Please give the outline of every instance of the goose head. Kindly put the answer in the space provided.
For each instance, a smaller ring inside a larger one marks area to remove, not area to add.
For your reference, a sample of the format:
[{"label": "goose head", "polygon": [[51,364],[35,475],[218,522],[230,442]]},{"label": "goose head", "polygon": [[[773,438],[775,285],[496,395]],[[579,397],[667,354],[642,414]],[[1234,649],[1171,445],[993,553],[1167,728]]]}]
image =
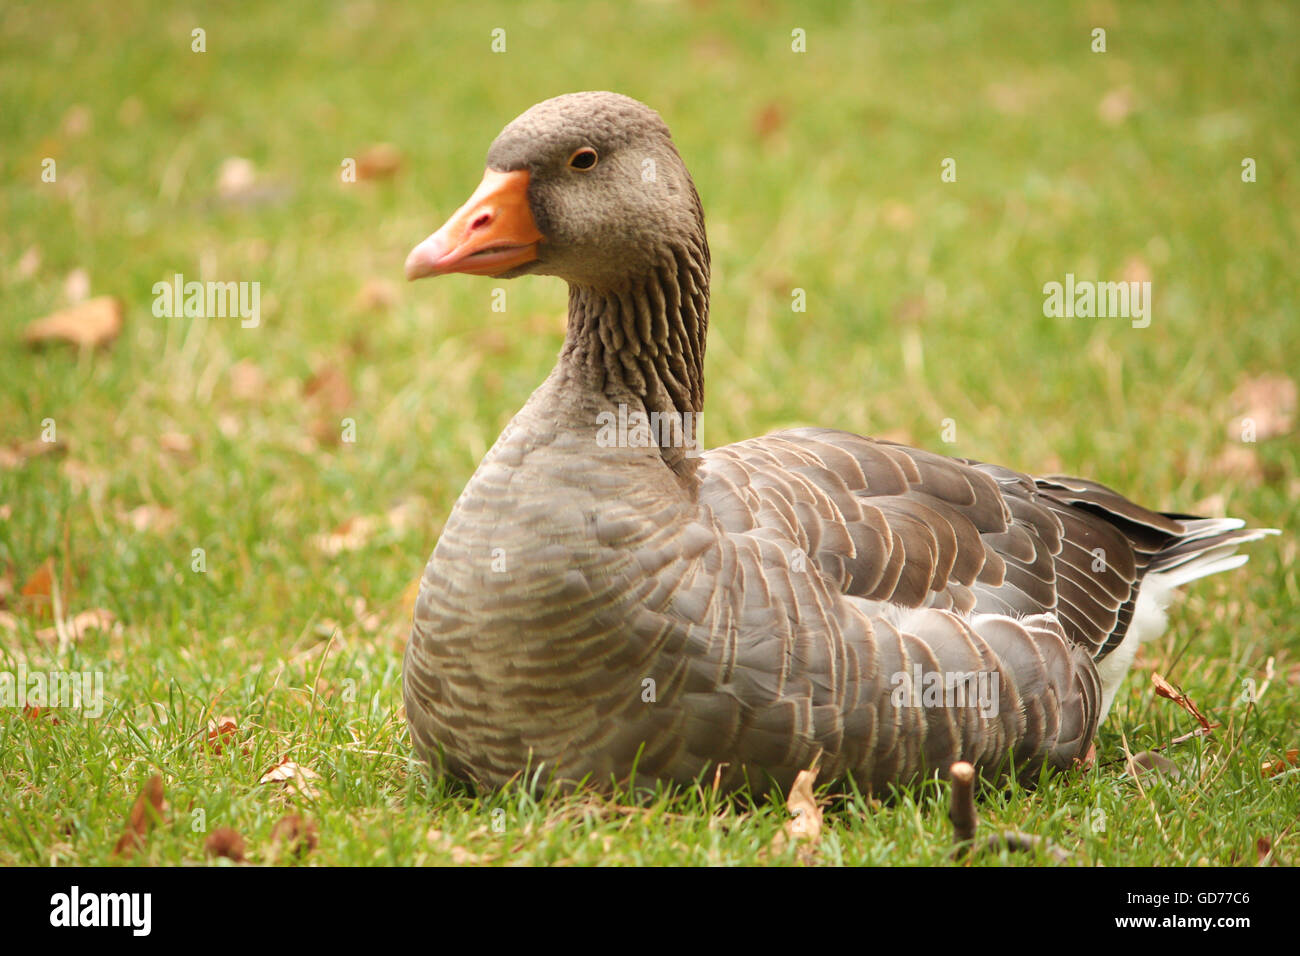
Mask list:
[{"label": "goose head", "polygon": [[458,273],[510,278],[530,273],[558,276],[576,287],[614,291],[670,263],[682,248],[705,250],[702,211],[695,188],[662,119],[654,110],[629,97],[607,92],[584,92],[564,95],[538,103],[507,125],[489,148],[483,180],[469,199],[444,225],[412,250],[405,263],[407,279]]}]

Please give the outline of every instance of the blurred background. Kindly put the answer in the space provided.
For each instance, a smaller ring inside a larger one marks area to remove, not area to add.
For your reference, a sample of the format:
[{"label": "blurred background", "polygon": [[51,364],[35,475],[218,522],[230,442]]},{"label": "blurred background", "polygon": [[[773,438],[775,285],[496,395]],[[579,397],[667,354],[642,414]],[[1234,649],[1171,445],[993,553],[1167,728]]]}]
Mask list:
[{"label": "blurred background", "polygon": [[[377,701],[392,709],[411,592],[448,510],[480,457],[549,369],[563,340],[565,287],[555,278],[509,282],[506,311],[492,311],[494,281],[460,276],[406,286],[401,263],[476,187],[488,145],[503,125],[538,100],[567,91],[610,88],[650,103],[667,121],[703,197],[715,264],[703,439],[712,446],[798,423],[834,426],[1029,470],[1089,474],[1154,507],[1239,515],[1258,525],[1293,526],[1299,483],[1294,425],[1298,335],[1296,127],[1300,116],[1300,10],[1290,2],[804,4],[769,1],[378,3],[126,3],[6,3],[0,14],[0,569],[7,652],[38,653],[54,589],[68,610],[109,609],[115,630],[79,646],[92,662],[155,661],[115,672],[117,698],[141,703],[177,683],[200,696],[338,636]],[[1263,640],[1294,662],[1295,536],[1254,546],[1247,570],[1199,585],[1192,601],[1230,622],[1204,650],[1249,659]],[[1042,286],[1066,277],[1152,282],[1154,304],[1147,329],[1120,318],[1045,318]],[[184,278],[260,283],[260,319],[155,317],[153,286]],[[101,295],[119,300],[63,329],[31,324]],[[59,341],[89,335],[77,322],[105,323],[88,346]],[[1241,441],[1242,416],[1261,426],[1255,442]],[[806,290],[807,312],[791,311],[793,289]]]}]

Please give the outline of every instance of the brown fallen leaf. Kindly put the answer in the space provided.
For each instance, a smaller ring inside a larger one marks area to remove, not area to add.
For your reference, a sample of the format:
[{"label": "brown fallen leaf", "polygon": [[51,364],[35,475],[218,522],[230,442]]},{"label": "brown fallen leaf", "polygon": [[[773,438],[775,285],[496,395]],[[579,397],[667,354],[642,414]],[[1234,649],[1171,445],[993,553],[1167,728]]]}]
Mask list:
[{"label": "brown fallen leaf", "polygon": [[181,458],[189,457],[193,452],[195,445],[193,437],[187,434],[176,432],[166,432],[159,435],[158,446],[163,451]]},{"label": "brown fallen leaf", "polygon": [[52,615],[52,596],[55,568],[53,556],[48,558],[27,578],[19,592],[21,606],[27,613],[37,617],[48,617]]},{"label": "brown fallen leaf", "polygon": [[162,821],[166,807],[162,777],[158,774],[154,774],[149,779],[139,793],[130,813],[126,829],[114,848],[113,855],[128,858],[144,846],[146,836],[154,826]]},{"label": "brown fallen leaf", "polygon": [[29,577],[25,582],[20,592],[23,597],[42,597],[47,598],[51,595],[54,577],[54,562],[53,557],[47,557]]},{"label": "brown fallen leaf", "polygon": [[[73,616],[62,620],[62,629],[74,643],[81,640],[91,631],[97,630],[106,632],[115,630],[116,617],[112,612],[102,607],[80,612]],[[51,643],[60,640],[60,627],[50,626],[36,630],[34,636],[39,640]]]},{"label": "brown fallen leaf", "polygon": [[1134,109],[1134,101],[1132,91],[1127,87],[1120,87],[1107,92],[1099,102],[1097,110],[1099,118],[1108,125],[1117,125],[1123,122]]},{"label": "brown fallen leaf", "polygon": [[242,157],[232,157],[223,160],[217,173],[217,193],[224,200],[235,200],[243,198],[254,192],[257,181],[256,165],[250,160]]},{"label": "brown fallen leaf", "polygon": [[1256,839],[1255,844],[1257,864],[1261,866],[1277,866],[1281,865],[1275,854],[1273,841],[1266,837],[1261,836]]},{"label": "brown fallen leaf", "polygon": [[767,140],[784,127],[786,122],[785,112],[777,102],[767,102],[754,117],[753,126],[756,134],[760,140]]},{"label": "brown fallen leaf", "polygon": [[21,467],[32,459],[48,456],[62,456],[68,452],[68,444],[61,440],[52,441],[32,440],[0,447],[0,469],[11,470]]},{"label": "brown fallen leaf", "polygon": [[143,504],[122,515],[124,519],[136,532],[154,531],[159,532],[166,531],[175,525],[177,518],[176,513],[172,509],[153,504]]},{"label": "brown fallen leaf", "polygon": [[46,316],[29,324],[24,332],[24,341],[32,347],[58,342],[89,348],[106,346],[117,338],[123,328],[123,305],[113,296],[100,296]]},{"label": "brown fallen leaf", "polygon": [[381,519],[371,516],[355,516],[344,521],[328,534],[314,536],[312,540],[319,551],[328,556],[336,556],[343,552],[357,550],[365,546],[382,524]]},{"label": "brown fallen leaf", "polygon": [[1139,256],[1135,255],[1129,257],[1124,263],[1121,269],[1121,280],[1128,283],[1141,283],[1154,281],[1152,271],[1146,260]]},{"label": "brown fallen leaf", "polygon": [[223,827],[215,830],[208,836],[205,842],[205,851],[208,856],[228,858],[235,862],[243,862],[245,858],[245,841],[238,831],[230,827]]},{"label": "brown fallen leaf", "polygon": [[258,780],[259,784],[276,783],[286,783],[289,789],[309,798],[315,797],[318,792],[311,781],[320,779],[320,775],[310,768],[296,764],[286,755],[281,762],[270,769]]},{"label": "brown fallen leaf", "polygon": [[348,409],[354,402],[355,396],[346,376],[340,368],[333,364],[327,363],[318,367],[314,373],[303,385],[303,395],[324,411],[334,414],[340,414]]},{"label": "brown fallen leaf", "polygon": [[1195,718],[1201,726],[1202,729],[1208,733],[1219,725],[1210,722],[1187,696],[1173,686],[1160,673],[1152,672],[1152,681],[1157,695],[1171,700]]},{"label": "brown fallen leaf", "polygon": [[900,231],[910,230],[915,221],[915,214],[909,205],[899,201],[891,200],[881,204],[881,216],[884,223],[894,229]]},{"label": "brown fallen leaf", "polygon": [[71,458],[67,458],[60,464],[60,470],[71,486],[78,493],[89,490],[97,490],[108,482],[108,473],[102,470],[91,467]]},{"label": "brown fallen leaf", "polygon": [[787,799],[787,808],[793,816],[773,838],[770,849],[773,854],[783,853],[791,845],[798,846],[798,857],[801,863],[810,863],[814,857],[814,849],[820,838],[822,827],[823,815],[814,792],[819,760],[815,760],[811,768],[799,772],[790,789]]},{"label": "brown fallen leaf", "polygon": [[394,306],[398,299],[398,291],[395,283],[385,279],[377,278],[370,278],[363,284],[356,297],[355,302],[355,307],[363,311],[380,312],[386,312]]},{"label": "brown fallen leaf", "polygon": [[[222,754],[224,745],[228,743],[234,743],[238,734],[238,724],[235,718],[227,715],[222,715],[209,721],[207,734],[204,743],[205,747],[218,755]],[[243,752],[248,753],[247,747],[243,747]]]},{"label": "brown fallen leaf", "polygon": [[357,158],[356,171],[358,180],[372,180],[390,178],[400,171],[403,159],[401,152],[396,146],[388,143],[379,143],[367,148]]},{"label": "brown fallen leaf", "polygon": [[91,291],[91,280],[89,274],[85,269],[75,268],[69,272],[64,281],[64,297],[69,305],[77,305],[88,299]]},{"label": "brown fallen leaf", "polygon": [[91,129],[92,121],[92,114],[88,107],[82,104],[75,104],[64,114],[62,125],[63,132],[70,137],[79,137],[84,135]]},{"label": "brown fallen leaf", "polygon": [[1257,453],[1253,444],[1236,442],[1229,442],[1210,463],[1209,470],[1211,476],[1228,479],[1252,486],[1264,483],[1274,476],[1273,471]]},{"label": "brown fallen leaf", "polygon": [[276,822],[272,830],[270,839],[273,847],[278,851],[283,850],[295,857],[303,857],[315,850],[319,842],[319,832],[316,823],[310,820],[305,820],[297,813],[286,815]]},{"label": "brown fallen leaf", "polygon": [[1262,441],[1288,434],[1294,429],[1298,397],[1296,383],[1283,374],[1267,374],[1260,376],[1243,379],[1231,395],[1230,404],[1235,414],[1228,427],[1229,438],[1235,442],[1248,441],[1252,433],[1255,441]]},{"label": "brown fallen leaf", "polygon": [[986,90],[986,96],[996,111],[1005,114],[1019,114],[1024,112],[1030,99],[1030,94],[1025,86],[1005,83],[993,83]]},{"label": "brown fallen leaf", "polygon": [[1268,760],[1263,763],[1261,768],[1264,778],[1275,776],[1293,767],[1300,765],[1300,749],[1291,748],[1281,757]]},{"label": "brown fallen leaf", "polygon": [[30,246],[24,252],[16,264],[15,269],[17,277],[21,279],[30,279],[39,271],[41,264],[41,252],[39,246]]},{"label": "brown fallen leaf", "polygon": [[263,394],[266,386],[266,379],[264,374],[258,366],[249,360],[245,359],[237,362],[229,368],[228,373],[230,380],[231,393],[236,399],[245,400],[259,399]]}]

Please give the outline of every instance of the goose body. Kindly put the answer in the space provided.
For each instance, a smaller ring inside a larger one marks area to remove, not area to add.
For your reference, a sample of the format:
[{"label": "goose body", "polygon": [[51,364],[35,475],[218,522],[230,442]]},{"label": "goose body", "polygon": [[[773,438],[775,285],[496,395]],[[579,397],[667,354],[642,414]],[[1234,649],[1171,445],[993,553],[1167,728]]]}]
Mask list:
[{"label": "goose body", "polygon": [[692,442],[703,401],[702,370],[708,309],[709,258],[699,198],[661,119],[645,105],[612,93],[581,93],[544,101],[507,126],[490,149],[484,183],[465,206],[407,258],[408,277],[461,272],[509,277],[533,273],[563,276],[570,285],[568,333],[557,365],[483,459],[448,518],[423,578],[404,666],[404,698],[414,746],[437,769],[493,787],[520,776],[568,785],[718,779],[725,788],[781,786],[818,758],[824,779],[846,777],[871,790],[909,783],[966,759],[991,778],[1035,779],[1044,765],[1063,769],[1084,758],[1140,643],[1160,633],[1165,603],[1175,586],[1243,562],[1234,547],[1267,533],[1237,521],[1155,513],[1090,480],[1035,476],[825,428],[798,428],[702,452]]}]

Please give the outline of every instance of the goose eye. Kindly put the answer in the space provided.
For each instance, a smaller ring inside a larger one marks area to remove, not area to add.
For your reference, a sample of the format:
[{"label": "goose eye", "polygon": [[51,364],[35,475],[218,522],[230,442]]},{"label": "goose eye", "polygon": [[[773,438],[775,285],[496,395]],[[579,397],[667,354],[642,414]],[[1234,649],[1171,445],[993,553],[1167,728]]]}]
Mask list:
[{"label": "goose eye", "polygon": [[596,165],[598,158],[596,151],[588,146],[575,151],[569,160],[569,166],[576,169],[582,170],[586,170],[590,169]]}]

